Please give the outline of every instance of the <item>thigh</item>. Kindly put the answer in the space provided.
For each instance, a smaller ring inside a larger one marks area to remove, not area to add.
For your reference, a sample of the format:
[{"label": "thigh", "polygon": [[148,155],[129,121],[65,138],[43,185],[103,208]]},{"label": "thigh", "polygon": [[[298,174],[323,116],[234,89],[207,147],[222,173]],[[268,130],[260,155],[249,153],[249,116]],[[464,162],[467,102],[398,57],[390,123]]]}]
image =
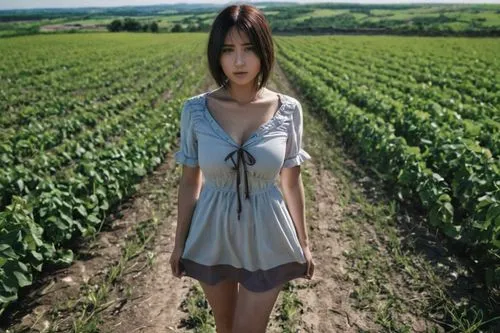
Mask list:
[{"label": "thigh", "polygon": [[266,330],[270,315],[280,291],[282,290],[284,284],[281,284],[276,287],[266,292],[253,292],[248,290],[242,285],[240,285],[236,307],[232,332],[245,333],[264,333]]},{"label": "thigh", "polygon": [[206,298],[212,309],[214,316],[218,333],[230,333],[233,321],[234,314],[238,293],[238,283],[229,279],[221,281],[215,285],[210,285],[200,281],[199,282],[204,292]]}]

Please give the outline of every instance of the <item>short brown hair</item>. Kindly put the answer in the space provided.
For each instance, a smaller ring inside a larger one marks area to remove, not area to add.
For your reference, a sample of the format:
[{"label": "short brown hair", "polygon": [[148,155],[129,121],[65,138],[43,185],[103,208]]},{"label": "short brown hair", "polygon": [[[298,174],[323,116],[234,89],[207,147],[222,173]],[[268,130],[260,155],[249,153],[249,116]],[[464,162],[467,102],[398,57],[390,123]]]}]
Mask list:
[{"label": "short brown hair", "polygon": [[261,63],[261,69],[259,75],[261,75],[261,81],[258,87],[259,90],[266,84],[270,76],[271,71],[273,67],[275,58],[273,42],[269,25],[263,13],[255,7],[250,5],[231,5],[222,10],[217,16],[213,22],[209,36],[207,51],[208,66],[212,76],[219,86],[225,86],[227,77],[224,73],[220,64],[220,58],[226,35],[233,26],[238,30],[246,33],[250,41],[254,46]]}]

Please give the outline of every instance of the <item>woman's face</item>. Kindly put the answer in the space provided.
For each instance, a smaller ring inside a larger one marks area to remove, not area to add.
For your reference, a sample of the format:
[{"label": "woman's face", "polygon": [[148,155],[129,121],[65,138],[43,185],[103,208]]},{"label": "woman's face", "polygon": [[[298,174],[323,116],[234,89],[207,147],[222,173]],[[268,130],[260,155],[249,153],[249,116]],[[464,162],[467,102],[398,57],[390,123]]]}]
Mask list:
[{"label": "woman's face", "polygon": [[[239,86],[252,85],[255,81],[260,71],[260,59],[255,51],[255,47],[251,44],[247,35],[243,32],[238,31],[235,27],[232,27],[226,36],[220,60],[222,69],[229,80],[231,85],[241,85]],[[245,72],[245,74],[239,75],[235,74],[238,72]]]}]

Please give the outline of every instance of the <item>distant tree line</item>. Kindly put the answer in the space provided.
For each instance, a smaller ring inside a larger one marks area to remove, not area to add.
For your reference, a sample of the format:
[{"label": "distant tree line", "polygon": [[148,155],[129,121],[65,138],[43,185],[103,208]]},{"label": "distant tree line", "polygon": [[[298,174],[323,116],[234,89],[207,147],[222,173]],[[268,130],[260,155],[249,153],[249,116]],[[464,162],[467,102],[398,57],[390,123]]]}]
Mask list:
[{"label": "distant tree line", "polygon": [[184,25],[177,23],[171,28],[170,32],[192,32],[203,31],[208,32],[210,29],[210,25],[208,24],[203,23],[199,24],[188,24],[186,28],[182,26]]},{"label": "distant tree line", "polygon": [[[127,31],[130,32],[145,32],[150,31],[155,33],[159,32],[159,27],[157,22],[147,23],[143,24],[139,21],[135,19],[131,18],[125,18],[124,20],[116,19],[111,22],[107,26],[108,31],[113,32]],[[186,28],[181,23],[177,23],[171,27],[170,32],[188,32],[205,31],[209,31],[210,25],[205,23],[201,23],[195,24],[189,23]]]},{"label": "distant tree line", "polygon": [[130,32],[146,32],[148,31],[156,33],[160,30],[157,22],[146,23],[142,24],[137,20],[130,18],[126,18],[122,21],[121,19],[115,19],[109,24],[107,26],[108,31],[113,32],[127,31]]}]

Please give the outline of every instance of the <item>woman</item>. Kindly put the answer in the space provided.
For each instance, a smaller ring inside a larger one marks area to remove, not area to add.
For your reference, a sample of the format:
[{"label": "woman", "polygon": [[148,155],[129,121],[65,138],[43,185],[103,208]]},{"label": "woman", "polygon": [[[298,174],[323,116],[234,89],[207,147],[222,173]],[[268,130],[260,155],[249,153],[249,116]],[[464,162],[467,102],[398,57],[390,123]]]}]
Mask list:
[{"label": "woman", "polygon": [[[213,23],[209,37],[207,53],[210,71],[220,88],[186,99],[181,112],[181,148],[175,155],[176,161],[184,165],[178,196],[178,220],[174,249],[170,259],[172,272],[175,277],[189,276],[198,280],[213,311],[218,332],[265,332],[271,312],[280,291],[286,281],[300,277],[312,279],[314,268],[305,225],[304,193],[299,164],[312,157],[301,147],[302,135],[302,106],[295,98],[265,89],[274,61],[274,49],[269,26],[263,15],[257,8],[247,5],[232,5],[220,12]],[[279,175],[283,195],[275,183]],[[203,184],[201,170],[205,180]]]}]

